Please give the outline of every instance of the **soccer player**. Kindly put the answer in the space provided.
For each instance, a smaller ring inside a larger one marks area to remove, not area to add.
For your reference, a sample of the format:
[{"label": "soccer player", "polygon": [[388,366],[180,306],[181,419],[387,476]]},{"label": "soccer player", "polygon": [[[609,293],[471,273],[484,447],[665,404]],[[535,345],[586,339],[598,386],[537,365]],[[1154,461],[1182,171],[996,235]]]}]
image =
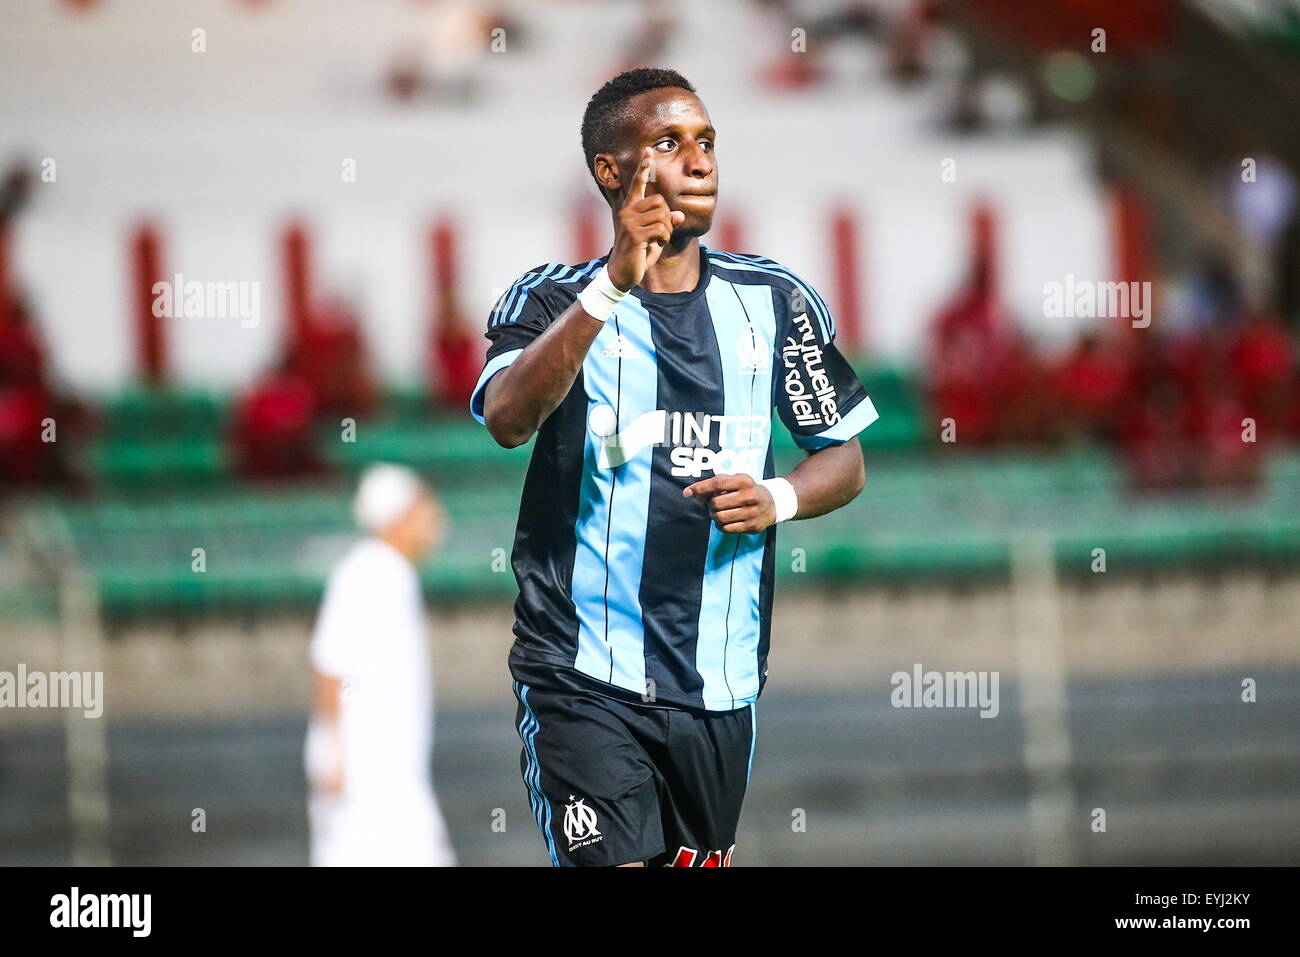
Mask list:
[{"label": "soccer player", "polygon": [[311,643],[315,703],[307,737],[305,759],[310,785],[311,863],[315,866],[454,866],[455,857],[432,786],[430,771],[433,716],[433,688],[416,563],[441,541],[443,514],[430,489],[408,468],[384,464],[368,468],[358,487],[353,507],[357,524],[368,534],[356,543],[330,575]]},{"label": "soccer player", "polygon": [[[537,437],[523,491],[511,563],[519,586],[511,656],[524,783],[553,865],[729,866],[755,749],[755,702],[766,680],[778,522],[820,516],[850,502],[864,487],[865,471],[858,433],[878,417],[871,400],[833,342],[836,326],[814,288],[772,259],[710,249],[699,242],[713,222],[719,183],[715,128],[692,85],[674,70],[638,69],[619,74],[592,97],[583,116],[582,141],[587,167],[612,208],[615,238],[609,254],[576,266],[548,263],[524,274],[501,296],[488,321],[486,362],[471,400],[471,413],[507,449]],[[775,477],[771,440],[772,407],[806,456],[787,476]]]}]

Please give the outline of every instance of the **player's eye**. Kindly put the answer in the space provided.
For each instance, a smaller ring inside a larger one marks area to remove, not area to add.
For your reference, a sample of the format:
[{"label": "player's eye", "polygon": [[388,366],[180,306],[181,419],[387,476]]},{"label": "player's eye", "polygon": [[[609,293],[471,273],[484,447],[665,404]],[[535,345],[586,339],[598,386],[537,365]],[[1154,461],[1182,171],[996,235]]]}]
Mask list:
[{"label": "player's eye", "polygon": [[675,145],[673,140],[670,138],[665,138],[655,143],[655,148],[659,149],[666,146],[670,148]]},{"label": "player's eye", "polygon": [[712,151],[714,148],[714,144],[712,140],[704,139],[700,141],[702,148],[705,148],[706,151]]}]

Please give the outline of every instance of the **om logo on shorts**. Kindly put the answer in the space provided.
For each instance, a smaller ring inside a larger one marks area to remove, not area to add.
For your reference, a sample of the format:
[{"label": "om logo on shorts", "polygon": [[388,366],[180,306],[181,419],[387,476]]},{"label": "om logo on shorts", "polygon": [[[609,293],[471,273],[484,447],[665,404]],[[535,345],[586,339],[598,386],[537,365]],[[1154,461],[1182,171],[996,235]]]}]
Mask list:
[{"label": "om logo on shorts", "polygon": [[594,810],[586,806],[583,799],[575,799],[573,795],[569,795],[570,803],[565,805],[565,814],[563,822],[563,830],[570,843],[570,850],[593,843],[603,837],[597,827],[597,816]]}]

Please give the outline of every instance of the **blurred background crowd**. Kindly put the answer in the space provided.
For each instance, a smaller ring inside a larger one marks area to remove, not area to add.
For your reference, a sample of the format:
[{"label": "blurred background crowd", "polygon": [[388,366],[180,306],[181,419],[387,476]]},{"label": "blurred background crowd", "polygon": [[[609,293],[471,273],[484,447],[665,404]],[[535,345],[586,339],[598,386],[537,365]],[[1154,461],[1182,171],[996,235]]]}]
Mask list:
[{"label": "blurred background crowd", "polygon": [[[827,289],[854,335],[841,348],[864,362],[900,371],[914,399],[916,444],[939,442],[935,421],[960,420],[962,446],[1057,446],[1077,440],[1101,443],[1123,455],[1135,483],[1157,487],[1256,479],[1268,448],[1300,438],[1300,393],[1293,345],[1300,316],[1300,219],[1291,128],[1297,17],[1294,5],[1236,0],[1185,4],[1148,0],[1120,8],[1074,0],[1027,13],[1008,3],[872,2],[803,4],[768,0],[727,8],[757,40],[728,58],[726,85],[710,91],[723,112],[760,110],[768,98],[806,106],[811,122],[863,125],[870,144],[872,115],[905,108],[911,134],[960,156],[972,137],[1005,154],[1007,173],[1034,160],[1038,142],[1065,119],[1079,135],[1078,177],[1060,185],[1067,201],[1092,201],[1091,217],[1039,205],[1027,214],[1074,236],[1062,248],[1087,247],[1092,282],[1151,282],[1155,324],[1138,332],[1094,314],[1051,325],[1024,314],[1043,304],[1007,288],[1062,279],[1025,250],[1007,255],[1016,182],[990,175],[946,208],[943,229],[968,228],[968,243],[945,258],[940,296],[912,297],[907,313],[887,312],[896,297],[875,288],[917,276],[879,272],[870,200],[851,191],[809,198],[799,227],[815,236],[799,267]],[[281,200],[271,259],[250,272],[279,294],[283,307],[252,352],[255,362],[210,378],[222,387],[220,468],[251,479],[312,475],[328,468],[315,428],[344,414],[370,420],[394,408],[383,388],[397,382],[424,397],[431,415],[461,416],[482,363],[482,314],[491,301],[461,269],[467,232],[482,228],[470,206],[431,223],[423,245],[424,312],[394,329],[366,298],[363,262],[313,261],[312,209]],[[115,418],[103,386],[186,391],[196,378],[177,368],[175,339],[193,335],[151,316],[151,286],[168,271],[164,224],[144,206],[113,244],[120,302],[89,284],[106,265],[65,254],[68,269],[81,272],[115,343],[108,358],[75,328],[85,315],[59,316],[43,287],[57,277],[23,273],[24,259],[48,254],[41,223],[64,212],[45,198],[58,176],[19,121],[9,136],[10,164],[0,194],[0,335],[4,335],[0,473],[5,487],[57,480],[74,489],[112,480],[114,469],[74,463],[74,445],[115,442]],[[437,123],[442,110],[470,120],[488,102],[507,108],[514,91],[495,68],[505,55],[545,63],[547,33],[595,12],[587,4],[525,5],[413,1],[384,15],[392,34],[372,39],[378,58],[351,76],[342,99],[372,100],[372,116]],[[581,82],[690,49],[699,17],[674,3],[620,4],[606,68],[577,70]],[[605,226],[589,195],[575,195],[547,252],[566,262],[601,253]],[[128,18],[130,4],[57,3],[19,15],[11,44],[28,28],[93,34],[95,19]],[[737,195],[714,243],[726,249],[780,229],[779,222],[744,231],[779,202],[770,195]],[[294,19],[271,3],[234,3],[207,12],[249,30],[263,17],[268,32],[296,30]],[[825,129],[798,156],[817,164],[853,166],[833,132]],[[501,288],[520,259],[488,249],[469,271]],[[393,331],[406,360],[377,368],[373,347]],[[548,147],[545,163],[567,187],[571,157]],[[41,441],[40,421],[58,409],[65,441]],[[579,96],[546,117],[558,140]],[[16,90],[10,111],[33,108],[41,95]],[[299,94],[327,101],[341,78]],[[1238,441],[1246,417],[1258,422],[1257,442]],[[191,210],[182,222],[201,230],[207,210]],[[147,114],[150,103],[117,104],[117,108]],[[921,164],[929,158],[901,151],[900,163]],[[130,51],[100,55],[106,68]],[[311,67],[334,68],[322,50]],[[148,150],[151,131],[130,134]],[[890,175],[866,164],[868,179]]]},{"label": "blurred background crowd", "polygon": [[[775,258],[814,284],[836,313],[839,347],[858,370],[882,418],[863,434],[869,487],[834,525],[783,528],[782,542],[807,559],[780,571],[766,774],[756,774],[748,862],[1295,861],[1297,825],[1300,577],[1300,195],[1300,4],[1286,0],[723,0],[706,4],[620,0],[194,0],[4,0],[0,111],[0,663],[66,660],[70,627],[92,627],[109,674],[110,708],[96,776],[77,775],[75,735],[0,714],[0,861],[57,862],[87,845],[117,862],[304,860],[299,733],[306,703],[304,641],[324,575],[349,538],[346,502],[357,471],[380,459],[414,466],[439,489],[452,520],[446,548],[423,570],[442,698],[437,781],[462,861],[541,864],[514,769],[505,661],[513,586],[507,562],[527,448],[503,452],[467,414],[492,302],[518,275],[544,261],[580,262],[609,248],[608,215],[582,167],[577,127],[588,96],[629,66],[672,66],[695,83],[719,130],[720,215],[705,245]],[[887,675],[916,661],[1001,669],[1017,702],[1040,639],[1065,663],[1051,762],[1031,757],[1036,712],[1026,703],[991,723],[890,711]],[[157,281],[252,286],[259,315],[155,315]],[[1140,805],[1107,845],[1068,825],[1044,831],[1032,808],[1045,794],[1075,807]],[[159,833],[159,816],[202,800],[225,801],[239,827],[200,847]],[[1146,288],[1145,315],[1049,307],[1049,287],[1073,282]],[[1272,677],[1270,703],[1242,712],[1239,680],[1262,671]],[[109,811],[79,829],[77,788],[97,789]],[[793,806],[820,808],[823,830],[789,834]],[[499,838],[486,828],[498,805],[524,822]]]}]

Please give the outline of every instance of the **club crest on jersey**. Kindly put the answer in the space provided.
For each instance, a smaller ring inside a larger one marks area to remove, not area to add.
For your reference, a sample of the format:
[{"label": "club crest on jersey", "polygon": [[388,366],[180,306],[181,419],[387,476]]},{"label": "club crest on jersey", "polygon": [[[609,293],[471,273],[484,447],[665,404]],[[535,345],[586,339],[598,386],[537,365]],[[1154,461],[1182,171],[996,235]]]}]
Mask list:
[{"label": "club crest on jersey", "polygon": [[636,357],[638,354],[629,338],[621,333],[617,333],[611,346],[602,350],[600,355],[605,358],[619,359]]},{"label": "club crest on jersey", "polygon": [[621,466],[649,446],[670,447],[671,474],[678,477],[701,478],[705,473],[749,474],[761,479],[770,430],[770,418],[760,415],[719,415],[705,413],[656,410],[637,416],[620,430],[615,410],[605,403],[591,408],[588,419],[589,428],[600,438],[597,460],[598,468],[605,469]]},{"label": "club crest on jersey", "polygon": [[569,842],[569,851],[603,840],[601,833],[597,828],[597,817],[595,810],[585,805],[585,798],[577,799],[571,794],[565,808],[563,823],[563,830]]},{"label": "club crest on jersey", "polygon": [[746,330],[736,341],[736,351],[740,359],[740,375],[751,375],[768,373],[771,369],[771,347],[753,323],[746,323]]}]

